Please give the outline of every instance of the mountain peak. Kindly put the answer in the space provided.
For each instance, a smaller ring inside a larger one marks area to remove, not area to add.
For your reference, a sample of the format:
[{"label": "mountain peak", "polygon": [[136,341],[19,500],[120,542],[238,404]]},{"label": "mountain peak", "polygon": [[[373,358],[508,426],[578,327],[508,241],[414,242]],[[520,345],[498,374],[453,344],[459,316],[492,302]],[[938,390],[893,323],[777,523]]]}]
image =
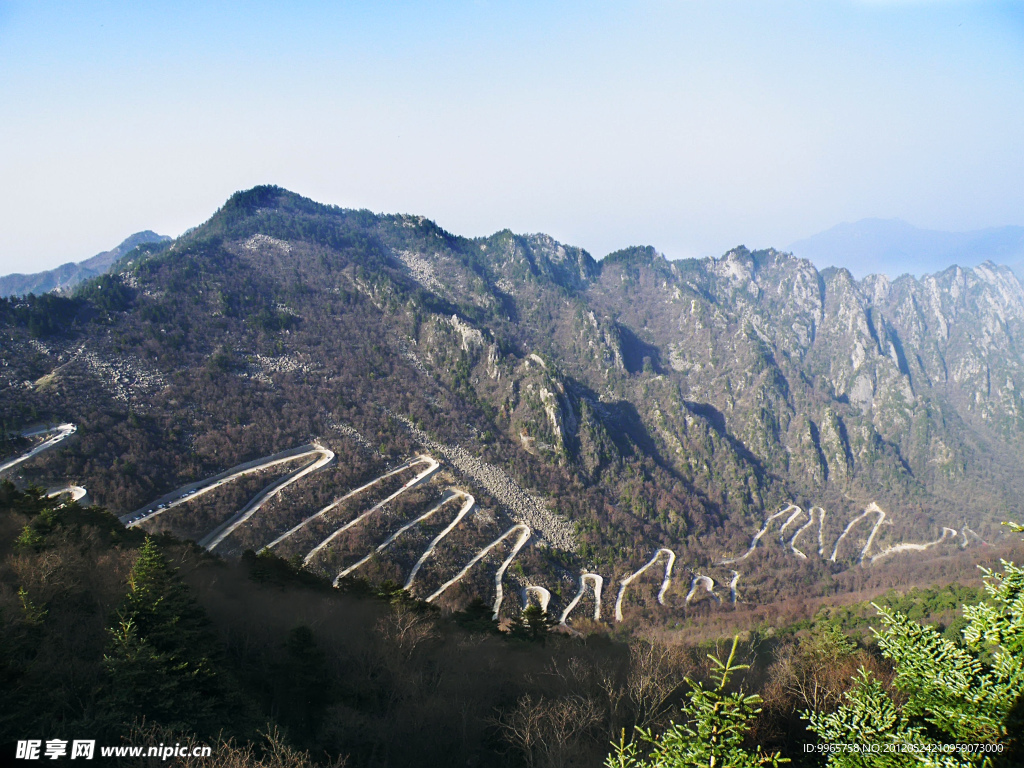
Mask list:
[{"label": "mountain peak", "polygon": [[253,216],[265,211],[285,211],[293,213],[322,214],[342,209],[314,201],[276,185],[261,185],[234,193],[215,214],[211,222],[221,219],[226,219],[232,222],[245,217]]},{"label": "mountain peak", "polygon": [[665,256],[652,246],[633,246],[618,250],[609,254],[602,259],[602,265],[616,264],[616,263],[633,265],[646,264],[652,264],[665,262]]}]

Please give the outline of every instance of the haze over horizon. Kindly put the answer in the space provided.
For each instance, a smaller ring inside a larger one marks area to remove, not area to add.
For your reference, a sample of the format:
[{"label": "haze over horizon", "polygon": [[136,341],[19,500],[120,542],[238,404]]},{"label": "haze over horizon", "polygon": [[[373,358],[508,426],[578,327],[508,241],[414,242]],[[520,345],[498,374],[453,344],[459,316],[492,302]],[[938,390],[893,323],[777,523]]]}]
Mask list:
[{"label": "haze over horizon", "polygon": [[422,214],[459,235],[485,235],[507,227],[519,232],[542,231],[600,256],[629,245],[650,243],[672,258],[721,254],[734,245],[781,248],[846,221],[901,218],[920,228],[955,232],[1024,223],[1024,151],[1018,137],[1024,109],[1024,7],[1010,2],[964,1],[692,2],[524,4],[511,9],[492,2],[402,3],[383,7],[255,4],[243,13],[222,2],[140,8],[129,4],[0,3],[0,102],[7,108],[0,124],[0,273],[33,272],[89,257],[146,228],[174,236],[206,219],[233,191],[271,182],[322,202],[377,211]]}]

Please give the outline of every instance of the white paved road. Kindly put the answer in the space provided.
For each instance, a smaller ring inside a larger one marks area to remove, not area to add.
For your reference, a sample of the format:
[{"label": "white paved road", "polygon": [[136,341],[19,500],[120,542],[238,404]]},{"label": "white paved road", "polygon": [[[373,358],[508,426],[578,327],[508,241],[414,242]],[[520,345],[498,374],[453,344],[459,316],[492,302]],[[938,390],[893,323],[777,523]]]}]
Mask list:
[{"label": "white paved road", "polygon": [[528,585],[523,588],[522,593],[522,601],[524,610],[529,606],[530,602],[531,596],[535,596],[539,606],[546,614],[551,600],[551,592],[542,586],[534,585]]},{"label": "white paved road", "polygon": [[240,477],[257,472],[270,467],[317,456],[333,459],[334,453],[316,443],[312,443],[240,464],[212,477],[190,483],[172,491],[144,507],[120,517],[121,522],[128,527],[134,527],[171,509],[212,491]]},{"label": "white paved road", "polygon": [[934,541],[923,544],[905,543],[892,546],[870,558],[871,563],[897,553],[909,551],[923,551],[942,543],[948,537],[954,538],[958,535],[956,530],[947,527],[943,527],[941,536]]},{"label": "white paved road", "polygon": [[629,576],[624,578],[620,582],[620,588],[615,603],[615,617],[618,622],[623,621],[622,602],[627,586],[651,567],[663,556],[667,557],[664,577],[656,599],[659,603],[664,606],[664,596],[671,582],[671,576],[676,556],[674,552],[666,548],[660,548],[645,565]]},{"label": "white paved road", "polygon": [[506,569],[518,553],[530,538],[532,532],[529,526],[522,524],[517,524],[509,529],[478,552],[465,567],[452,578],[443,584],[436,591],[426,598],[426,602],[431,602],[464,577],[472,567],[486,556],[490,551],[507,538],[518,532],[518,537],[511,552],[499,567],[495,575],[496,597],[494,604],[493,619],[497,619],[503,599],[503,589],[502,580]]},{"label": "white paved road", "polygon": [[65,486],[63,487],[53,488],[46,490],[46,497],[51,498],[65,494],[71,495],[71,500],[77,502],[87,498],[88,493],[87,489],[81,486]]},{"label": "white paved road", "polygon": [[[436,471],[440,466],[438,462],[429,456],[421,456],[409,463],[410,466],[420,463],[426,463],[427,467],[393,493],[388,496],[350,521],[342,525],[312,549],[304,558],[304,564],[308,564],[313,558],[339,536],[402,494],[418,485]],[[317,516],[327,509],[337,505],[333,504],[320,512]],[[301,525],[292,530],[299,529]]]},{"label": "white paved road", "polygon": [[594,573],[582,573],[580,577],[580,585],[577,593],[569,604],[564,610],[560,619],[560,624],[565,626],[568,618],[584,595],[587,581],[591,581],[594,594],[595,606],[593,617],[595,621],[599,621],[601,616],[601,595],[604,581],[601,575]]},{"label": "white paved road", "polygon": [[360,567],[370,560],[373,556],[386,548],[402,534],[411,528],[422,523],[431,517],[448,502],[462,497],[465,501],[453,521],[431,542],[418,561],[410,578],[410,582],[405,585],[407,589],[415,573],[431,553],[436,545],[443,539],[474,506],[476,500],[473,496],[458,489],[450,488],[445,493],[443,498],[438,504],[422,515],[407,523],[400,528],[374,550],[356,563],[340,572],[333,583],[336,587],[341,579]]},{"label": "white paved road", "polygon": [[747,551],[741,556],[734,558],[720,561],[718,565],[728,565],[736,563],[746,559],[755,549],[758,543],[768,530],[772,522],[779,517],[796,509],[800,509],[796,505],[790,504],[781,510],[769,516],[765,521],[761,529],[755,534]]},{"label": "white paved road", "polygon": [[695,575],[691,583],[691,587],[685,598],[685,603],[689,603],[694,597],[699,587],[703,585],[705,589],[716,602],[721,602],[714,590],[715,583],[710,577],[702,575]]},{"label": "white paved road", "polygon": [[53,427],[46,427],[23,432],[21,436],[26,438],[51,435],[48,439],[36,446],[26,453],[0,464],[0,473],[13,468],[37,455],[42,452],[51,448],[77,431],[77,426],[70,423],[66,423]]},{"label": "white paved road", "polygon": [[262,491],[240,511],[197,542],[202,546],[211,551],[215,548],[235,530],[252,516],[267,502],[282,492],[285,488],[306,476],[321,469],[331,463],[335,457],[334,452],[315,444],[318,457],[315,461],[283,478]]}]

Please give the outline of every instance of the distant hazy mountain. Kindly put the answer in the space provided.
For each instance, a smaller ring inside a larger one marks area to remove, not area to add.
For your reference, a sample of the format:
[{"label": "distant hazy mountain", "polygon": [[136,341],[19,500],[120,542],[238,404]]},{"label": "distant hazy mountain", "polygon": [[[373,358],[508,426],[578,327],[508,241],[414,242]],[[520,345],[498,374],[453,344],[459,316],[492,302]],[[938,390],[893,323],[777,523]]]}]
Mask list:
[{"label": "distant hazy mountain", "polygon": [[831,266],[847,268],[858,279],[870,274],[884,274],[893,279],[904,273],[918,276],[941,271],[954,264],[964,267],[975,267],[987,260],[1011,266],[1019,275],[1024,264],[1024,227],[1008,226],[965,232],[949,232],[921,229],[898,219],[865,219],[852,223],[842,223],[825,231],[794,243],[788,247],[796,256],[810,260],[820,269]]},{"label": "distant hazy mountain", "polygon": [[25,295],[29,293],[41,294],[56,290],[64,291],[89,278],[105,273],[120,258],[141,244],[167,241],[172,238],[147,230],[132,235],[114,248],[77,263],[69,262],[54,269],[32,274],[13,274],[0,277],[0,296]]}]

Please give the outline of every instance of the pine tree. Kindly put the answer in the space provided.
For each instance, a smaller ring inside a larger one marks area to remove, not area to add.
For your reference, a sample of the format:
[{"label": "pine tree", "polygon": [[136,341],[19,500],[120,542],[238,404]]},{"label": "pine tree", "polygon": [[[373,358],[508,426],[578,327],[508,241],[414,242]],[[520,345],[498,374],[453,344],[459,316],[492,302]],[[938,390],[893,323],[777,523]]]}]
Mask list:
[{"label": "pine tree", "polygon": [[499,632],[498,625],[493,618],[493,607],[478,596],[473,598],[463,611],[452,614],[454,621],[463,627],[471,631],[492,633]]}]

